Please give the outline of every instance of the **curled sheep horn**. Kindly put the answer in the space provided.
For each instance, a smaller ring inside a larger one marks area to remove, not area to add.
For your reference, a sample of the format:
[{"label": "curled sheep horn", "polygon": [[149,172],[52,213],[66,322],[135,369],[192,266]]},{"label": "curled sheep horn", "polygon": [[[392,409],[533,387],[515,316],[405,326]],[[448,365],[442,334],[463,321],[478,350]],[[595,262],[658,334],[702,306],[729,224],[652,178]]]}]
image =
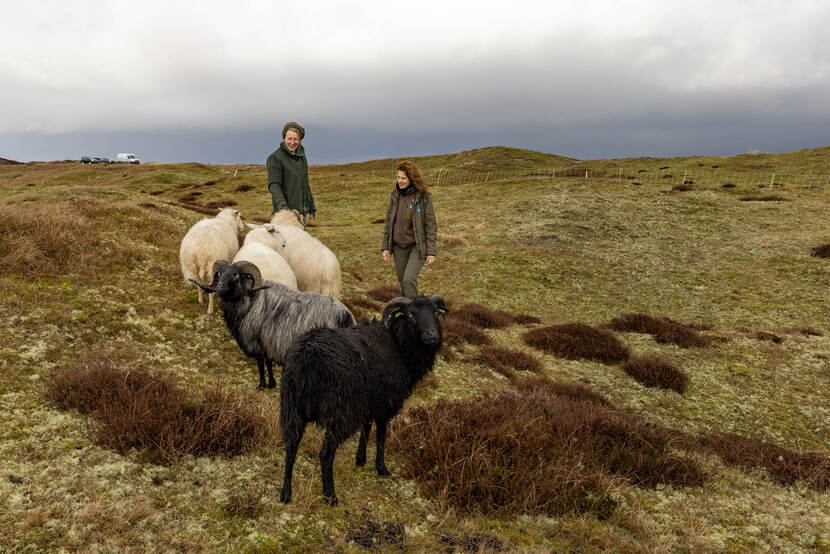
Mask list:
[{"label": "curled sheep horn", "polygon": [[399,308],[404,307],[408,305],[412,302],[412,298],[402,297],[396,297],[389,302],[384,308],[382,315],[381,321],[389,328],[389,316]]},{"label": "curled sheep horn", "polygon": [[219,278],[219,276],[225,266],[229,265],[228,261],[218,260],[214,262],[212,269],[212,281],[210,285],[206,285],[192,278],[188,280],[196,285],[207,293],[215,293]]},{"label": "curled sheep horn", "polygon": [[439,314],[446,316],[449,311],[445,304],[444,298],[440,295],[432,295],[429,300],[435,305],[437,309]]},{"label": "curled sheep horn", "polygon": [[249,274],[254,281],[252,286],[255,288],[260,286],[262,281],[261,273],[259,269],[256,265],[251,262],[245,261],[241,261],[236,264],[239,268],[240,276],[241,277],[245,274]]}]

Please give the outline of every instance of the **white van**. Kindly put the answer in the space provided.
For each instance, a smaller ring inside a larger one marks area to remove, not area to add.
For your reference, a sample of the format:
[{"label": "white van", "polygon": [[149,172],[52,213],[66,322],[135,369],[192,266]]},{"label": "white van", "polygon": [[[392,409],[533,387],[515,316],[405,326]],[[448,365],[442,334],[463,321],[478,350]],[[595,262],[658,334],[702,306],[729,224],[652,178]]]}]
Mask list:
[{"label": "white van", "polygon": [[139,164],[140,160],[132,153],[118,153],[116,160],[119,163]]}]

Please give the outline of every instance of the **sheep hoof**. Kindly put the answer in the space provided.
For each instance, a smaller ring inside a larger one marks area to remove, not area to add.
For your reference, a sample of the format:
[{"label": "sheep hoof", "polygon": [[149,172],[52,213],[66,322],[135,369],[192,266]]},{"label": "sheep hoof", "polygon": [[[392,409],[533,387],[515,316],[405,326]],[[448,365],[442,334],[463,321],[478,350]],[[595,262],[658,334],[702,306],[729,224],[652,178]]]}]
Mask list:
[{"label": "sheep hoof", "polygon": [[366,457],[364,456],[362,457],[357,457],[356,460],[356,466],[360,467],[364,467],[366,462]]},{"label": "sheep hoof", "polygon": [[264,384],[259,384],[256,388],[257,391],[260,391],[265,389],[266,388]]},{"label": "sheep hoof", "polygon": [[334,496],[325,496],[323,497],[325,502],[330,506],[337,506],[339,501],[336,495],[332,495]]},{"label": "sheep hoof", "polygon": [[386,467],[377,469],[378,475],[381,477],[388,477],[392,475]]},{"label": "sheep hoof", "polygon": [[280,495],[280,501],[285,504],[287,504],[291,502],[291,493],[283,490]]},{"label": "sheep hoof", "polygon": [[274,381],[272,381],[268,383],[267,388],[275,388],[276,386],[276,382]]}]

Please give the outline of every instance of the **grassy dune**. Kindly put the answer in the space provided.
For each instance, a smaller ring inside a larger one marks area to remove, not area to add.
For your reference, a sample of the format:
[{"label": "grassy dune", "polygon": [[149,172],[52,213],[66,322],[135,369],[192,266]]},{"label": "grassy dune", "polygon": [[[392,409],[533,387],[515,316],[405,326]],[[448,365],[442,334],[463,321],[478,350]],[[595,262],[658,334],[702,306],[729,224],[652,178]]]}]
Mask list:
[{"label": "grassy dune", "polygon": [[[284,453],[278,435],[279,389],[255,393],[256,365],[242,355],[217,314],[209,317],[178,269],[178,245],[187,229],[216,205],[234,204],[250,222],[268,219],[271,205],[263,166],[182,164],[96,167],[70,163],[0,165],[0,427],[0,543],[11,550],[301,552],[310,550],[509,551],[694,551],[751,550],[830,551],[830,465],[830,314],[827,309],[828,259],[810,254],[830,242],[828,188],[785,184],[761,191],[757,186],[697,183],[688,191],[611,177],[617,165],[675,173],[716,165],[731,171],[830,174],[830,147],[781,155],[577,161],[527,150],[493,148],[418,159],[428,171],[521,172],[543,176],[454,183],[433,188],[439,231],[439,263],[422,271],[420,285],[428,294],[441,293],[459,314],[447,321],[448,344],[431,377],[417,389],[392,431],[387,459],[393,478],[380,480],[371,468],[354,467],[355,438],[339,449],[334,468],[340,506],[331,509],[322,502],[317,454],[322,436],[310,427],[302,444],[295,472],[293,505],[278,503]],[[395,160],[310,168],[319,220],[309,230],[337,254],[343,273],[343,298],[360,314],[373,315],[382,305],[369,292],[395,282],[393,267],[381,263],[379,244]],[[621,342],[636,367],[580,355],[588,327]],[[542,169],[567,165],[608,172],[608,179],[544,177]],[[648,314],[670,331],[630,330],[610,322],[627,314]],[[213,438],[232,432],[247,436],[250,420],[265,432],[188,450],[210,421]],[[145,403],[139,418],[120,409],[122,384]],[[464,455],[465,441],[482,429],[493,433]],[[677,344],[675,335],[694,332],[703,338],[693,346]],[[64,377],[100,369],[83,387]],[[499,312],[489,320],[466,304],[481,304]],[[444,467],[440,455],[458,451],[461,462]],[[576,482],[564,460],[585,466]],[[169,413],[161,414],[147,398],[163,398]],[[781,200],[759,202],[740,199],[771,193]],[[607,429],[600,438],[572,421]],[[102,424],[104,413],[115,414],[119,427]],[[548,346],[545,350],[529,345],[528,332]],[[135,428],[155,424],[143,440]],[[676,381],[660,386],[658,370]],[[517,494],[538,491],[542,503]]]}]

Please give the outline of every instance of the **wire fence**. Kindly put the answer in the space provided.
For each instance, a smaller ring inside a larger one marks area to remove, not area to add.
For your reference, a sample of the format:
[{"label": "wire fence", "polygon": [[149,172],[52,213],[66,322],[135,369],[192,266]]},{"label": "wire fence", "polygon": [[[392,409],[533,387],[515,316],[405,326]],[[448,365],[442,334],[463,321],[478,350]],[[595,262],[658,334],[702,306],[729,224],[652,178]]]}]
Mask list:
[{"label": "wire fence", "polygon": [[[665,168],[648,170],[628,167],[618,167],[596,168],[570,166],[558,168],[542,169],[489,171],[461,169],[429,169],[422,172],[425,181],[432,186],[446,186],[485,183],[495,181],[534,179],[576,179],[609,182],[629,182],[633,184],[650,184],[674,186],[685,185],[714,186],[720,185],[764,188],[821,188],[830,187],[830,175],[720,170],[704,168],[690,169]],[[395,180],[395,172],[383,170],[365,170],[351,173],[370,174],[374,178]]]}]

